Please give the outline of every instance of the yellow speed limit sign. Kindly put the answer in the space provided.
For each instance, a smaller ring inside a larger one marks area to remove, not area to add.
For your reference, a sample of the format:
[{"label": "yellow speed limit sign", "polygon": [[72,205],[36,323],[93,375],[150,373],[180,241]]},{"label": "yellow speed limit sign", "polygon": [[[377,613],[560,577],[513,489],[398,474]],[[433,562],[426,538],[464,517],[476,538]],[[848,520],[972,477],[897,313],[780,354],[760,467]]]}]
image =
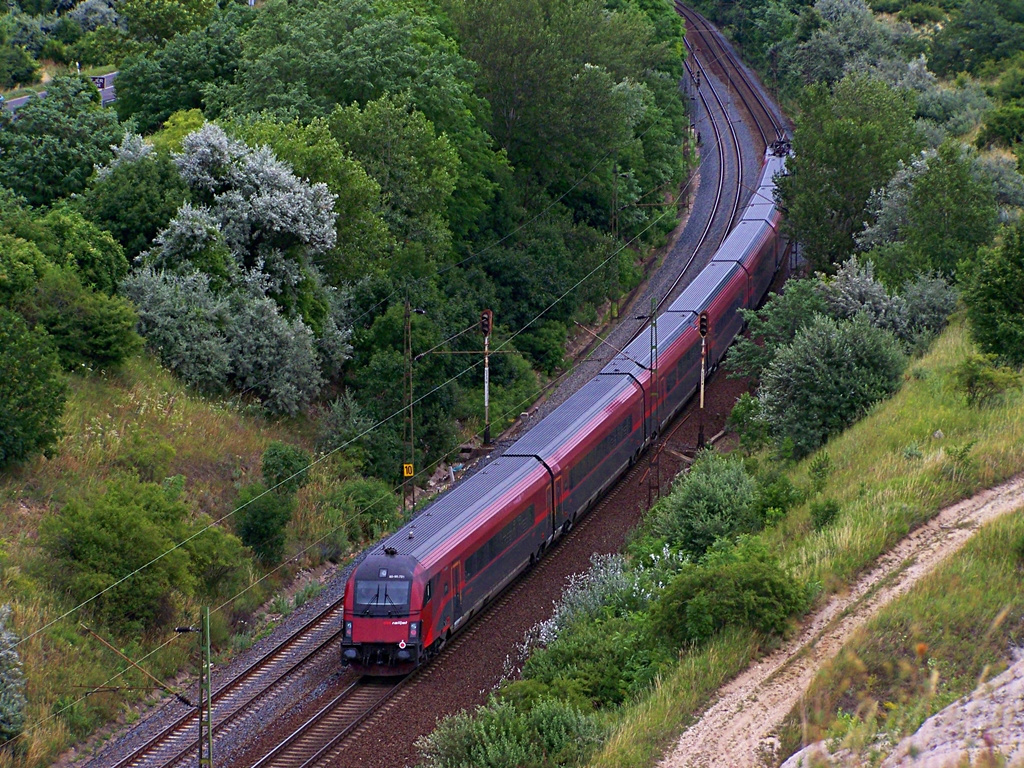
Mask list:
[{"label": "yellow speed limit sign", "polygon": [[403,477],[409,478],[414,476],[414,465],[411,463],[403,463]]}]

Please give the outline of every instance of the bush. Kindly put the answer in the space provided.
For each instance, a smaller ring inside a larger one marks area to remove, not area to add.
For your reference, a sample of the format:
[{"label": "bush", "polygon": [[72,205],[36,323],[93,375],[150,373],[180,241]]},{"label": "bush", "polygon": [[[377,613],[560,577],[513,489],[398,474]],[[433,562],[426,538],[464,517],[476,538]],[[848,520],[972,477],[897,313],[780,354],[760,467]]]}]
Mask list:
[{"label": "bush", "polygon": [[51,339],[42,329],[30,330],[22,318],[0,306],[0,359],[4,360],[5,372],[0,378],[0,469],[24,460],[38,451],[45,451],[56,443],[65,401],[66,385],[60,370],[59,361]]},{"label": "bush", "polygon": [[176,454],[173,444],[152,431],[135,429],[125,441],[125,446],[116,461],[118,465],[136,473],[143,480],[148,482],[163,481],[167,476],[172,462]]},{"label": "bush", "polygon": [[[38,220],[40,224],[52,233],[54,246],[49,256],[54,263],[77,270],[85,285],[111,295],[128,271],[129,265],[123,249],[110,233],[100,228],[77,212],[66,208],[55,208]],[[138,190],[131,190],[137,194]]]},{"label": "bush", "polygon": [[794,457],[798,458],[814,450],[832,435],[841,431],[861,417],[872,404],[896,391],[900,384],[905,358],[891,333],[875,327],[861,314],[853,320],[839,323],[829,318],[818,317],[789,346],[782,349],[765,373],[759,395],[765,417],[777,442],[791,441]]},{"label": "bush", "polygon": [[733,346],[726,361],[726,366],[734,375],[759,378],[781,347],[792,342],[798,331],[807,325],[815,315],[825,313],[827,308],[824,298],[818,288],[818,281],[813,279],[788,281],[782,294],[771,294],[763,307],[758,311],[740,310],[748,325],[750,338],[738,338]]},{"label": "bush", "polygon": [[139,332],[145,339],[146,345],[158,355],[162,363],[180,376],[187,383],[205,391],[218,391],[226,385],[230,367],[230,355],[223,327],[229,322],[228,301],[210,290],[210,277],[204,274],[176,275],[144,267],[128,276],[122,284],[122,291],[137,307]]},{"label": "bush", "polygon": [[324,553],[329,558],[340,553],[343,542],[348,541],[356,542],[374,540],[387,531],[393,530],[403,518],[398,499],[390,486],[378,480],[361,478],[346,481],[337,490],[326,496],[324,513],[332,527],[339,530],[328,539],[329,550]]},{"label": "bush", "polygon": [[957,389],[965,393],[969,406],[976,407],[992,402],[1009,389],[1020,388],[1024,380],[1021,374],[1009,368],[998,366],[995,362],[995,357],[991,355],[970,355],[954,369],[953,376]]},{"label": "bush", "polygon": [[522,670],[523,679],[544,685],[543,690],[585,710],[619,705],[651,684],[664,660],[656,650],[664,644],[648,643],[648,635],[642,632],[643,621],[633,616],[603,617],[599,620],[582,621],[575,623],[548,646],[534,649]]},{"label": "bush", "polygon": [[273,299],[236,293],[232,302],[232,316],[228,332],[228,344],[234,384],[239,389],[255,392],[271,412],[295,415],[317,395],[323,383],[319,368],[313,333],[298,317],[290,321],[282,315]]},{"label": "bush", "polygon": [[281,493],[293,493],[308,481],[308,475],[307,470],[311,462],[311,457],[308,452],[300,448],[278,441],[273,441],[264,452],[262,458],[262,472],[264,480],[267,486]]},{"label": "bush", "polygon": [[868,261],[862,264],[852,257],[840,267],[833,279],[818,284],[827,305],[827,314],[838,320],[851,319],[859,314],[865,316],[873,326],[887,330],[901,340],[908,340],[908,314],[905,301],[897,295],[889,295],[884,285],[875,278],[873,262]]},{"label": "bush", "polygon": [[779,472],[771,472],[766,477],[758,479],[755,497],[755,509],[760,516],[767,521],[771,518],[781,518],[789,509],[803,501],[803,494],[789,479],[786,475]]},{"label": "bush", "polygon": [[825,498],[827,499],[816,499],[810,503],[810,514],[813,526],[817,532],[829,524],[838,514],[841,508],[838,502],[833,499]]},{"label": "bush", "polygon": [[16,737],[23,731],[25,717],[24,711],[28,701],[24,695],[25,679],[17,648],[18,638],[7,625],[11,612],[10,605],[1,605],[0,610],[0,745]]},{"label": "bush", "polygon": [[768,423],[761,417],[761,406],[757,399],[750,394],[745,392],[739,397],[730,414],[727,421],[727,426],[738,434],[740,442],[740,447],[749,454],[759,450],[767,444],[770,436]]},{"label": "bush", "polygon": [[727,545],[712,551],[703,563],[685,568],[666,588],[652,611],[652,628],[657,638],[670,641],[678,647],[688,643],[704,643],[726,627],[741,627],[769,635],[784,633],[791,616],[805,609],[807,602],[807,590],[794,578],[788,574],[760,543],[745,539],[740,546]]},{"label": "bush", "polygon": [[755,485],[738,459],[721,456],[709,450],[701,453],[679,486],[664,500],[654,517],[651,528],[671,546],[699,558],[717,539],[756,531],[764,525],[755,508]]},{"label": "bush", "polygon": [[1024,366],[1024,223],[1018,223],[1004,232],[1000,246],[980,250],[977,262],[968,266],[964,290],[964,298],[971,327],[971,334],[983,353],[994,354],[1004,362],[1014,367]]},{"label": "bush", "polygon": [[188,548],[174,546],[189,535],[188,508],[178,499],[176,489],[142,482],[132,477],[122,477],[111,481],[106,488],[70,500],[59,513],[44,519],[40,531],[40,541],[53,562],[46,572],[56,588],[78,602],[91,598],[137,570],[129,579],[92,600],[88,609],[121,636],[136,635],[162,628],[172,622],[178,613],[177,595],[193,595],[196,581]]},{"label": "bush", "polygon": [[906,305],[909,332],[915,346],[920,350],[941,332],[946,325],[949,317],[956,308],[958,297],[956,290],[941,276],[930,274],[920,274],[913,280],[909,280],[903,285],[902,296]]},{"label": "bush", "polygon": [[53,267],[36,244],[8,233],[0,233],[0,301],[4,307],[11,307],[14,301],[22,296],[28,291]]},{"label": "bush", "polygon": [[365,463],[371,443],[375,436],[367,434],[375,421],[369,416],[353,395],[351,390],[347,389],[331,403],[326,413],[318,419],[316,445],[318,450],[325,453],[341,449],[344,454],[361,466]]},{"label": "bush", "polygon": [[574,707],[555,700],[542,699],[527,711],[521,711],[514,704],[493,699],[473,713],[462,712],[441,721],[434,732],[417,740],[417,745],[428,768],[535,768],[580,764],[600,742],[601,731],[595,720]]},{"label": "bush", "polygon": [[141,341],[135,331],[137,316],[131,304],[123,298],[112,296],[86,288],[75,272],[69,269],[53,268],[22,299],[20,309],[30,324],[38,324],[46,329],[54,340],[63,366],[70,371],[87,366],[116,367],[140,349]]},{"label": "bush", "polygon": [[286,540],[286,528],[291,519],[295,500],[290,496],[268,491],[263,484],[257,483],[242,489],[239,495],[236,506],[241,508],[238,513],[237,530],[242,542],[252,550],[264,564],[276,564],[282,559]]}]

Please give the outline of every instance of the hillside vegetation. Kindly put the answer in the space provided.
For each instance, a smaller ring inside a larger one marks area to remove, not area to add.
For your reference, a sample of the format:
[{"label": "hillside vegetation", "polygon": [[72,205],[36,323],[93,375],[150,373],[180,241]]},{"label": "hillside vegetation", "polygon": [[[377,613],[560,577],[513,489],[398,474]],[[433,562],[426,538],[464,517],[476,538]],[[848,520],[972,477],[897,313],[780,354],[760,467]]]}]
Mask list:
[{"label": "hillside vegetation", "polygon": [[[536,761],[538,765],[587,764],[598,766],[649,766],[719,687],[786,634],[789,621],[847,585],[904,536],[943,507],[1019,472],[1024,463],[1024,392],[1013,388],[981,405],[970,406],[958,371],[976,352],[961,314],[922,357],[912,362],[896,394],[872,408],[864,418],[798,462],[789,462],[779,474],[770,452],[739,458],[699,459],[691,475],[677,479],[671,494],[651,510],[624,558],[603,559],[571,587],[551,622],[542,626],[519,680],[499,688],[494,701],[473,716],[450,719],[423,745],[429,766],[456,765],[460,759],[499,732],[507,734],[507,755],[520,754],[518,738],[537,739],[525,725],[512,725],[541,705],[562,713],[557,727],[538,732],[568,750]],[[678,539],[665,524],[671,520],[709,522],[716,503],[730,511],[749,503],[751,523],[732,513],[707,541],[729,537],[695,553],[693,535]],[[934,656],[957,682],[947,685],[951,696],[973,672],[962,672],[960,643],[938,640]],[[1011,608],[984,658],[1021,628]],[[969,614],[991,623],[990,612],[977,606]],[[477,762],[483,765],[515,765],[497,756]],[[964,607],[972,602],[969,591],[949,600]],[[914,654],[914,644],[903,637],[900,654]],[[990,607],[1001,599],[995,590],[982,604]],[[929,633],[921,613],[916,635]],[[831,723],[827,703],[818,716]],[[939,625],[945,620],[940,610],[933,619]]]}]

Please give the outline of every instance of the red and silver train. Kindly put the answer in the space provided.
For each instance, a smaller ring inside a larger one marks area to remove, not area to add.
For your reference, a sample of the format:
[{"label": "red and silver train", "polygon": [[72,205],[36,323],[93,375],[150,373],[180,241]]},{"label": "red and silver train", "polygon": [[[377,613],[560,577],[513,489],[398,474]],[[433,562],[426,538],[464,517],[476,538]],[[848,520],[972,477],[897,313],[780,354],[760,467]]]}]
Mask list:
[{"label": "red and silver train", "polygon": [[643,333],[597,375],[493,461],[434,502],[409,523],[375,547],[352,572],[345,589],[341,662],[366,675],[405,674],[434,655],[483,605],[542,554],[555,538],[565,533],[627,469],[695,392],[699,384],[701,343],[696,324],[700,312],[709,313],[708,367],[716,365],[744,324],[737,309],[756,307],[764,296],[785,254],[779,228],[781,216],[774,203],[774,177],[783,171],[789,144],[777,141],[767,151],[759,183],[740,220],[701,273],[658,318],[657,375],[652,377],[650,339]]}]

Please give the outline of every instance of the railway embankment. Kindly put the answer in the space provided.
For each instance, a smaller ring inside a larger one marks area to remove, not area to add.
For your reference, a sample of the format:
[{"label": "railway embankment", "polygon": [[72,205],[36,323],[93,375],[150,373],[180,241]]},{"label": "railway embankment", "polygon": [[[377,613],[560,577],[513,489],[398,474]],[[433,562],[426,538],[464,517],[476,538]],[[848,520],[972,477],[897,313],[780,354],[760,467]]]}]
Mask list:
[{"label": "railway embankment", "polygon": [[[783,469],[793,485],[821,489],[757,536],[794,577],[816,588],[812,609],[781,640],[743,629],[728,629],[704,645],[683,651],[678,664],[638,701],[623,708],[605,745],[590,764],[600,766],[652,765],[663,755],[665,766],[771,765],[807,741],[822,738],[872,749],[883,734],[894,742],[913,732],[921,721],[1011,662],[1023,628],[1024,605],[1016,589],[1000,589],[999,573],[1019,574],[1019,514],[982,529],[982,525],[1024,506],[1024,483],[1018,476],[1024,461],[1024,394],[1012,390],[983,407],[969,407],[953,371],[974,351],[963,319],[954,321],[927,354],[911,363],[900,391],[814,455]],[[829,523],[816,527],[812,512],[815,496],[834,500],[837,512]],[[936,570],[971,540],[961,557]]]}]

